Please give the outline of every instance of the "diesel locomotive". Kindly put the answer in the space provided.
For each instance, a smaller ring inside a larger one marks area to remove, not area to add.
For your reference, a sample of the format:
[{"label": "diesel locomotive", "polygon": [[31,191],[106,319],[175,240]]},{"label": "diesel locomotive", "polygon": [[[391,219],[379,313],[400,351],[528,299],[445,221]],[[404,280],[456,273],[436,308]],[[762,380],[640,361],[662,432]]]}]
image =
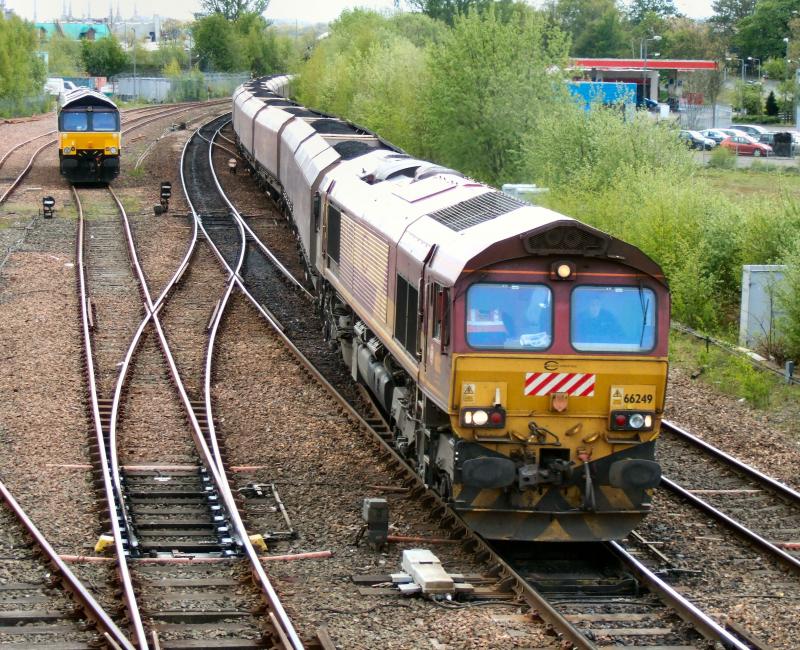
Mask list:
[{"label": "diesel locomotive", "polygon": [[660,267],[636,247],[564,215],[523,202],[454,171],[405,154],[368,130],[287,100],[289,77],[255,79],[237,89],[233,97],[233,126],[240,151],[290,219],[322,312],[326,337],[339,347],[353,378],[366,386],[393,428],[393,445],[470,526],[487,539],[585,541],[623,538],[648,513],[661,473],[654,454],[665,398],[670,301],[667,282]]},{"label": "diesel locomotive", "polygon": [[121,149],[120,114],[114,102],[104,95],[87,88],[79,88],[67,93],[58,113],[58,135],[60,174],[73,183],[90,182],[110,182],[119,175]]}]

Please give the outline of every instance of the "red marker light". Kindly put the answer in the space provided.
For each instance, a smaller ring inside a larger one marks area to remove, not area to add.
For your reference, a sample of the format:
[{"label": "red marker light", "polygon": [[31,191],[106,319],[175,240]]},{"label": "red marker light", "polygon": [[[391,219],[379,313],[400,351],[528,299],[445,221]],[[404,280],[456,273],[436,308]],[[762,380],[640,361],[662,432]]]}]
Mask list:
[{"label": "red marker light", "polygon": [[490,414],[490,422],[494,425],[499,425],[503,423],[503,415],[499,412],[495,411]]},{"label": "red marker light", "polygon": [[617,426],[625,426],[627,417],[623,414],[619,414],[615,416],[615,422]]}]

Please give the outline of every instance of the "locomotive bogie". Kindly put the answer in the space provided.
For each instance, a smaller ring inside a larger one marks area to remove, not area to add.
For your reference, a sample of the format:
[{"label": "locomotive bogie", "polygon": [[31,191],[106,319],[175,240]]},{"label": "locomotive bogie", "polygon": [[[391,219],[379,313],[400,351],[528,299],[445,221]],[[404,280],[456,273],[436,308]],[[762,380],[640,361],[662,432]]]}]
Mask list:
[{"label": "locomotive bogie", "polygon": [[[478,532],[488,538],[551,541],[617,539],[627,534],[650,509],[651,495],[661,476],[653,454],[664,404],[670,296],[661,269],[635,247],[560,214],[526,204],[447,169],[409,157],[363,129],[276,98],[272,81],[255,81],[234,98],[234,125],[239,145],[259,177],[286,209],[319,300],[327,344],[338,348],[353,378],[367,388],[393,428],[393,444],[408,462]],[[602,338],[610,326],[617,338]]]}]

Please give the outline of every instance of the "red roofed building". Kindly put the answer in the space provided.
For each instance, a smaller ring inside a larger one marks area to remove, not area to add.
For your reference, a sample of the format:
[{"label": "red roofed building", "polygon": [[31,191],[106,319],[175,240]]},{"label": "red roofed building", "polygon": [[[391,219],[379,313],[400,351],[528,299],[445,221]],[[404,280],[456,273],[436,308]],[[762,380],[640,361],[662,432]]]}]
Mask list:
[{"label": "red roofed building", "polygon": [[[684,95],[682,85],[687,76],[697,72],[717,70],[718,66],[716,62],[711,60],[689,60],[652,58],[642,59],[585,58],[578,58],[573,61],[575,67],[586,72],[592,81],[637,83],[637,103],[641,103],[646,98],[658,100],[659,79],[663,73],[667,78],[670,97],[679,100]],[[702,103],[702,96],[694,100]]]}]

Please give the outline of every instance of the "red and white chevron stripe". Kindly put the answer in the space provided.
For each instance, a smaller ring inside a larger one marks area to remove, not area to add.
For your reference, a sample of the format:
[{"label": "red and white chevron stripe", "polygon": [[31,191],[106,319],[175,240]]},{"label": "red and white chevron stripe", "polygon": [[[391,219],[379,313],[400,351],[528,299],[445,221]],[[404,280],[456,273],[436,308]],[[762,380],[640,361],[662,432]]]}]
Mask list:
[{"label": "red and white chevron stripe", "polygon": [[525,375],[524,395],[544,396],[554,393],[565,393],[572,396],[593,397],[596,379],[596,374],[576,373],[532,372]]}]

